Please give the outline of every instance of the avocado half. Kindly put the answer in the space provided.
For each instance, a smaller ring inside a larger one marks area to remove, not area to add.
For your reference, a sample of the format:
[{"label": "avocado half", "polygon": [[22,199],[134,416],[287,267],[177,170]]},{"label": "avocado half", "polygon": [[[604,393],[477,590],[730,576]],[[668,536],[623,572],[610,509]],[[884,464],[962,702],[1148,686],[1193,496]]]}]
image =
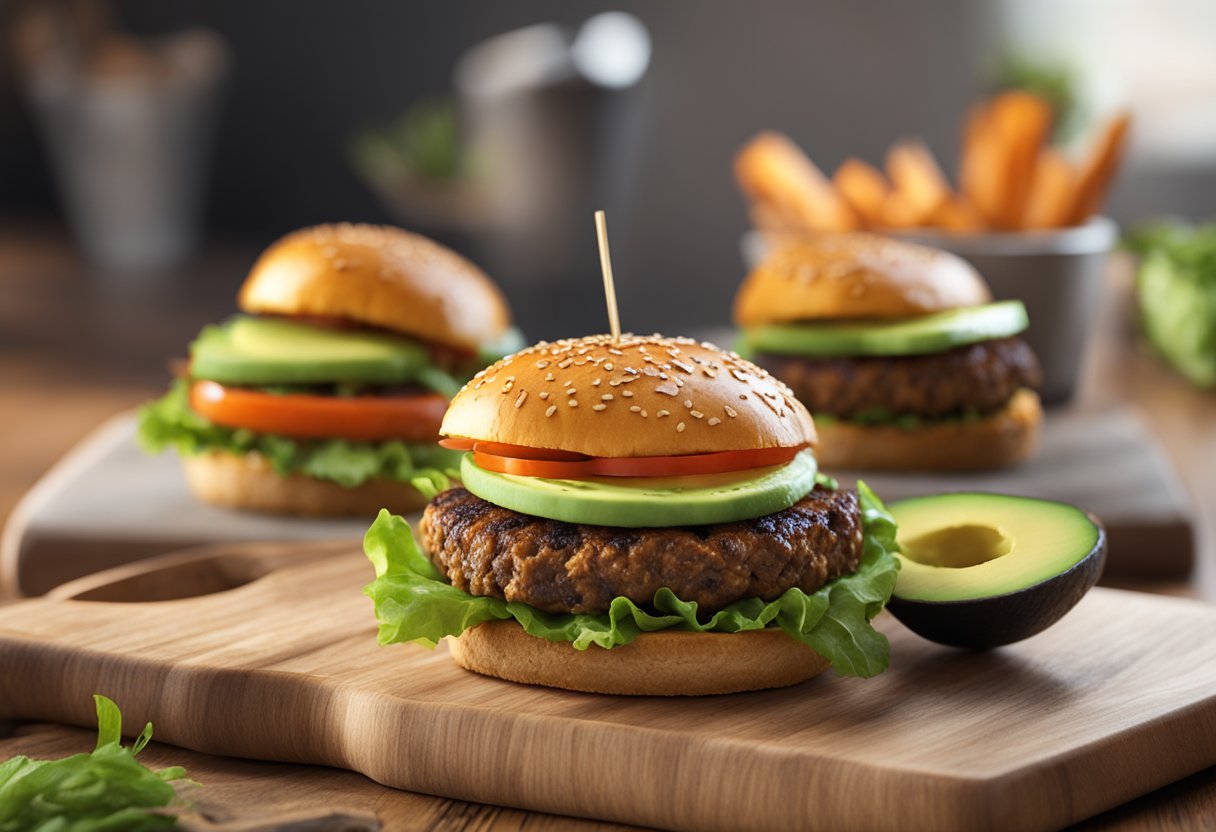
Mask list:
[{"label": "avocado half", "polygon": [[899,526],[901,574],[887,608],[907,627],[928,640],[956,647],[986,649],[1013,643],[1035,635],[1060,620],[1099,579],[1106,561],[1106,533],[1099,519],[1072,505],[1032,498],[981,493],[955,493],[897,501],[888,505]]}]

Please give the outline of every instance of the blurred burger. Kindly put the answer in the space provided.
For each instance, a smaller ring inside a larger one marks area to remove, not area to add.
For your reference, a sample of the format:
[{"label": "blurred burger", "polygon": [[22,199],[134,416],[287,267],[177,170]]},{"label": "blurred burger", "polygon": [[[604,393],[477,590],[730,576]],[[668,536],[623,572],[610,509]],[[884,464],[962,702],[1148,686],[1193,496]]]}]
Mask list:
[{"label": "blurred burger", "polygon": [[239,293],[240,316],[204,329],[190,347],[190,362],[167,396],[141,410],[139,437],[152,453],[173,446],[183,457],[189,485],[200,500],[221,506],[304,515],[361,515],[389,505],[399,512],[416,509],[445,487],[458,456],[435,444],[448,400],[472,373],[519,345],[503,295],[475,265],[429,239],[396,228],[345,224],[306,228],[281,238],[259,257]]},{"label": "blurred burger", "polygon": [[786,386],[739,356],[686,338],[597,336],[539,344],[486,368],[454,398],[442,425],[445,446],[462,451],[462,486],[440,493],[424,511],[420,552],[405,521],[382,511],[364,543],[378,577],[366,590],[375,602],[382,643],[415,642],[432,646],[448,635],[454,660],[471,671],[520,682],[611,694],[680,695],[722,693],[795,684],[833,665],[840,674],[871,676],[887,667],[888,644],[868,623],[888,600],[896,575],[894,522],[864,485],[849,491],[819,477],[812,448],[817,436],[811,417]]},{"label": "blurred burger", "polygon": [[734,302],[734,322],[743,330],[740,350],[788,385],[816,418],[822,440],[818,456],[827,469],[932,470],[982,470],[1014,465],[1031,455],[1036,443],[1043,412],[1035,390],[1042,376],[1035,354],[1018,336],[1029,324],[1023,305],[1018,301],[992,302],[988,288],[974,269],[956,255],[867,233],[821,234],[784,239],[744,281]]}]

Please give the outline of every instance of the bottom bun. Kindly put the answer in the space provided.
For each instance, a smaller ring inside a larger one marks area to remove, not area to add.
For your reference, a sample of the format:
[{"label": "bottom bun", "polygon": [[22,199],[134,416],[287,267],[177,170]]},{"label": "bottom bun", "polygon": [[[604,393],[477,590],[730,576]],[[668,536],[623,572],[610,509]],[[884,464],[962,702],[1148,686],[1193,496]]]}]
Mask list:
[{"label": "bottom bun", "polygon": [[1021,389],[996,413],[976,421],[961,421],[910,428],[888,425],[864,426],[843,422],[816,421],[819,441],[814,452],[821,466],[828,470],[947,471],[986,470],[1011,466],[1026,460],[1036,449],[1043,415],[1039,397],[1031,390]]},{"label": "bottom bun", "polygon": [[428,501],[418,490],[407,484],[386,480],[372,480],[353,488],[347,488],[333,482],[298,474],[287,476],[279,475],[264,457],[255,453],[238,455],[222,451],[210,451],[183,458],[188,484],[197,498],[206,503],[231,508],[273,513],[320,517],[375,516],[382,507],[400,515],[418,510]]},{"label": "bottom bun", "polygon": [[622,695],[680,696],[723,694],[793,685],[816,676],[828,667],[828,661],[805,645],[776,628],[738,633],[703,633],[668,631],[641,634],[634,642],[608,650],[594,645],[582,652],[567,642],[555,642],[529,635],[515,621],[499,621],[480,624],[450,642],[450,653],[458,665],[471,671],[511,681],[587,692]]}]

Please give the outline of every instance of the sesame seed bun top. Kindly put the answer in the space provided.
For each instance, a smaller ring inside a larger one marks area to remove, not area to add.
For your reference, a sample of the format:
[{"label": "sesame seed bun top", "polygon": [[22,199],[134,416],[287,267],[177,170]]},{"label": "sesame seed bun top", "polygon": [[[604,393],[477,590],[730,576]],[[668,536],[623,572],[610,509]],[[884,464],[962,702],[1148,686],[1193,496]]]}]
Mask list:
[{"label": "sesame seed bun top", "polygon": [[271,245],[257,260],[239,293],[238,303],[245,312],[335,317],[391,330],[441,344],[468,350],[501,338],[509,324],[509,310],[501,293],[479,268],[449,249],[425,237],[394,227],[356,224],[318,225],[292,232]]},{"label": "sesame seed bun top", "polygon": [[943,251],[870,233],[822,233],[785,239],[748,275],[734,299],[734,321],[740,326],[836,319],[897,319],[988,303],[992,297],[982,278],[965,260]]},{"label": "sesame seed bun top", "polygon": [[568,451],[599,457],[623,457],[677,455],[814,444],[817,435],[810,415],[789,388],[752,363],[710,344],[687,339],[625,334],[617,344],[607,335],[540,343],[504,359],[477,374],[452,400],[440,430],[446,436]]}]

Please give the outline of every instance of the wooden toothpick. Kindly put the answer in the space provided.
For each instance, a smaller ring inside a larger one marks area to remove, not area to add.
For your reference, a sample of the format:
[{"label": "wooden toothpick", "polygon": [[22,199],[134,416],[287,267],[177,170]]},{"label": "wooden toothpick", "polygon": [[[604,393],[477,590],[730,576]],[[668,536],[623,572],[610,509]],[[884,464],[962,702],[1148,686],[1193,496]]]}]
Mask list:
[{"label": "wooden toothpick", "polygon": [[598,242],[607,308],[613,342],[619,344],[620,336],[620,329],[619,316],[608,243],[606,227],[606,216],[604,210],[597,210],[595,216]]}]

